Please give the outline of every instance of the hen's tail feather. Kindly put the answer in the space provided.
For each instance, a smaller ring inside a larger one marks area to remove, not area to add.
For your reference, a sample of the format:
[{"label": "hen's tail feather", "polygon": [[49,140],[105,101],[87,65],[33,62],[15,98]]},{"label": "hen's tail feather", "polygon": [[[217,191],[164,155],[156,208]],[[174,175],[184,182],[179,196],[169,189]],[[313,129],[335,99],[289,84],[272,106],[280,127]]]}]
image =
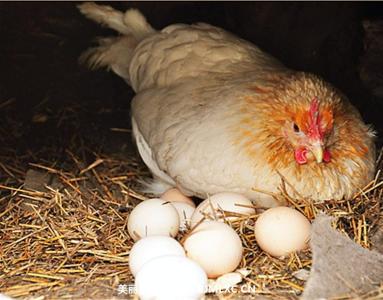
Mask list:
[{"label": "hen's tail feather", "polygon": [[91,2],[88,2],[78,5],[79,11],[88,18],[117,31],[123,36],[112,38],[102,38],[98,40],[99,47],[90,48],[81,55],[79,61],[86,64],[92,69],[103,67],[111,69],[118,75],[122,77],[129,82],[129,73],[128,75],[129,66],[134,49],[141,40],[154,33],[155,31],[148,23],[143,15],[137,9],[130,9],[123,13],[114,9],[110,6],[100,5]]},{"label": "hen's tail feather", "polygon": [[116,10],[109,6],[96,4],[93,2],[86,2],[78,5],[80,12],[88,18],[96,22],[106,26],[117,31],[118,32],[123,34],[128,35],[132,33],[130,29],[126,25],[124,22],[124,14],[121,12]]},{"label": "hen's tail feather", "polygon": [[118,32],[125,35],[129,35],[131,34],[139,41],[145,38],[155,32],[153,28],[146,20],[146,19],[139,10],[135,9],[130,9],[123,13],[120,11],[118,11],[111,7],[106,5],[99,5],[93,2],[88,2],[78,5],[79,10],[83,14],[88,18],[117,31]]},{"label": "hen's tail feather", "polygon": [[135,9],[130,9],[125,12],[124,17],[124,22],[127,27],[131,30],[131,32],[138,41],[140,41],[156,32],[154,28],[148,23],[146,19],[139,10]]},{"label": "hen's tail feather", "polygon": [[130,36],[121,36],[123,37],[105,38],[99,38],[97,41],[100,46],[96,47],[90,48],[83,52],[79,58],[79,62],[82,64],[86,64],[90,69],[96,69],[102,67],[104,67],[108,69],[112,69],[115,73],[125,79],[130,84],[129,75],[129,66],[131,59],[133,51],[137,44],[136,40]]}]

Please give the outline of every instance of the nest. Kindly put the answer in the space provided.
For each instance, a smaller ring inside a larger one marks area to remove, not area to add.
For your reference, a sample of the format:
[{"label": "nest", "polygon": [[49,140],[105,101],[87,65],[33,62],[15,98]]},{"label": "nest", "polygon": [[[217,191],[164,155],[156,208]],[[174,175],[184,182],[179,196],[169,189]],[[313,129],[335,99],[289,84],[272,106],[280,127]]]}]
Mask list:
[{"label": "nest", "polygon": [[[122,290],[122,287],[130,287],[135,282],[128,269],[129,255],[133,242],[127,231],[127,221],[130,212],[137,204],[151,196],[138,193],[139,180],[150,175],[136,153],[123,158],[89,146],[78,131],[73,130],[65,138],[70,144],[62,150],[57,143],[46,143],[40,146],[39,151],[27,149],[20,150],[9,133],[18,130],[12,114],[13,110],[8,111],[9,119],[3,120],[0,133],[3,149],[0,154],[0,291],[12,297],[28,299],[134,298],[129,289]],[[245,249],[240,267],[251,271],[238,288],[243,292],[206,296],[209,299],[231,299],[244,297],[246,299],[268,296],[274,299],[297,299],[304,289],[305,277],[312,264],[310,249],[279,259],[269,256],[257,247],[252,229],[257,216],[243,217],[230,224],[240,235]],[[316,205],[298,195],[287,195],[285,185],[290,184],[282,179],[280,200],[288,203],[306,215],[311,221],[320,211],[337,218],[333,226],[363,247],[371,248],[373,245],[371,239],[378,226],[377,224],[382,210],[380,200],[383,193],[381,153],[376,178],[351,199],[342,201],[327,201]],[[383,297],[383,287],[364,295],[346,295],[337,299],[381,299]],[[55,122],[62,122],[63,114],[61,111],[50,117]],[[12,107],[12,101],[4,101],[0,108]],[[33,122],[45,122],[43,116],[36,116]],[[251,286],[251,289],[240,289],[240,287]],[[181,234],[176,239],[181,240],[184,236]],[[129,129],[125,136],[129,139]]]}]

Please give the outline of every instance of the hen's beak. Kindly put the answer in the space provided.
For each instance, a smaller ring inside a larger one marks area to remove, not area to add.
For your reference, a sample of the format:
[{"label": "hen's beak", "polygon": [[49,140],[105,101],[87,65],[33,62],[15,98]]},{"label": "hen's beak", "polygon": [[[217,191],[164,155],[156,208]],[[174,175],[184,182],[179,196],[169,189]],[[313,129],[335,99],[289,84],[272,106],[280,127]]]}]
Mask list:
[{"label": "hen's beak", "polygon": [[319,144],[314,144],[312,148],[310,149],[315,158],[317,162],[317,163],[321,163],[323,160],[323,147],[318,143]]}]

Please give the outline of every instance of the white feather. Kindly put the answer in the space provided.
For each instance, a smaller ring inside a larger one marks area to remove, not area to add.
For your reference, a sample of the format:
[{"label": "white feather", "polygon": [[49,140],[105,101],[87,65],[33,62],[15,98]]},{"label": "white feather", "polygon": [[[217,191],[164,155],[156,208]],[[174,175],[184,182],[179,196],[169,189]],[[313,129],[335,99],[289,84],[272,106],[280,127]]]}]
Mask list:
[{"label": "white feather", "polygon": [[114,9],[111,6],[99,5],[92,2],[87,2],[82,4],[78,5],[79,11],[88,18],[113,29],[122,34],[124,36],[111,38],[102,38],[98,39],[99,46],[91,48],[84,52],[79,59],[80,63],[86,63],[89,67],[93,69],[101,67],[105,67],[108,69],[112,69],[115,73],[123,78],[130,84],[130,80],[129,69],[134,50],[140,41],[156,31],[147,22],[144,16],[137,9],[130,9],[123,13]]},{"label": "white feather", "polygon": [[130,84],[129,66],[132,56],[133,51],[137,44],[137,41],[131,36],[121,36],[123,37],[106,38],[102,38],[98,39],[99,46],[91,48],[87,50],[80,56],[79,61],[81,63],[85,63],[92,69],[96,69],[102,67],[104,67],[108,69],[112,69],[116,74],[123,78]]},{"label": "white feather", "polygon": [[139,192],[147,194],[151,194],[155,196],[159,196],[161,195],[169,189],[175,186],[171,185],[170,185],[166,183],[160,179],[156,178],[146,178],[144,179],[139,179],[138,182],[141,186],[139,188]]},{"label": "white feather", "polygon": [[135,139],[139,153],[142,159],[148,168],[149,168],[153,175],[153,176],[158,179],[151,182],[145,184],[148,188],[150,187],[154,190],[163,190],[163,188],[168,187],[165,189],[176,186],[176,184],[172,178],[170,177],[160,169],[153,155],[152,151],[140,131],[133,116],[132,118],[132,128]]},{"label": "white feather", "polygon": [[135,36],[138,41],[142,40],[155,32],[151,25],[147,22],[145,17],[141,14],[141,12],[136,9],[130,9],[125,12],[123,20],[126,26],[130,29],[131,33]]},{"label": "white feather", "polygon": [[83,14],[88,18],[93,20],[96,22],[111,28],[123,34],[131,34],[132,32],[124,22],[124,14],[121,12],[116,10],[109,6],[103,5],[98,5],[93,2],[86,2],[78,5],[79,11]]}]

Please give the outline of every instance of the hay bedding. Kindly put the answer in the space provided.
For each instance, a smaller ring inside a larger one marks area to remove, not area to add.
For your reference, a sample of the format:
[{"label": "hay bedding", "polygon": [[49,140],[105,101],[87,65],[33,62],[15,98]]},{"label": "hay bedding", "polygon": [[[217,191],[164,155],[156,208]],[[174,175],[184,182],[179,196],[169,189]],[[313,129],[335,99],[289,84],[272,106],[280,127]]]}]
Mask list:
[{"label": "hay bedding", "polygon": [[[127,233],[127,220],[130,212],[135,205],[149,196],[138,193],[139,179],[150,175],[136,153],[124,147],[120,152],[111,153],[93,144],[75,127],[70,126],[76,120],[80,110],[78,106],[64,108],[68,124],[64,137],[58,129],[54,142],[47,138],[40,146],[39,150],[26,148],[20,151],[14,137],[20,129],[17,120],[17,110],[10,100],[1,102],[0,107],[7,117],[3,118],[0,135],[2,147],[0,166],[0,292],[16,298],[37,299],[80,299],[135,298],[120,287],[134,283],[128,268],[128,255],[133,243]],[[301,295],[312,265],[312,252],[308,250],[280,259],[270,257],[257,247],[252,230],[257,215],[237,220],[231,224],[241,236],[245,249],[244,257],[240,267],[252,271],[242,282],[243,287],[252,287],[250,293],[232,293],[207,296],[208,298],[239,299],[271,297],[275,299],[296,299]],[[338,202],[331,201],[314,205],[297,195],[287,195],[283,186],[289,183],[282,180],[280,198],[295,207],[312,220],[321,212],[336,217],[334,225],[341,233],[367,249],[373,247],[371,240],[378,230],[383,184],[380,169],[374,181],[352,199]],[[377,289],[360,295],[358,288],[338,299],[378,299],[383,297],[383,288],[377,284]],[[33,122],[50,122],[49,127],[62,121],[62,108],[50,113],[49,120],[43,114],[33,118]],[[130,129],[116,129],[126,140],[130,140]],[[89,133],[100,134],[99,128],[89,125]],[[70,143],[59,143],[64,139]],[[177,239],[183,239],[181,233]],[[380,161],[379,169],[383,168]]]}]

